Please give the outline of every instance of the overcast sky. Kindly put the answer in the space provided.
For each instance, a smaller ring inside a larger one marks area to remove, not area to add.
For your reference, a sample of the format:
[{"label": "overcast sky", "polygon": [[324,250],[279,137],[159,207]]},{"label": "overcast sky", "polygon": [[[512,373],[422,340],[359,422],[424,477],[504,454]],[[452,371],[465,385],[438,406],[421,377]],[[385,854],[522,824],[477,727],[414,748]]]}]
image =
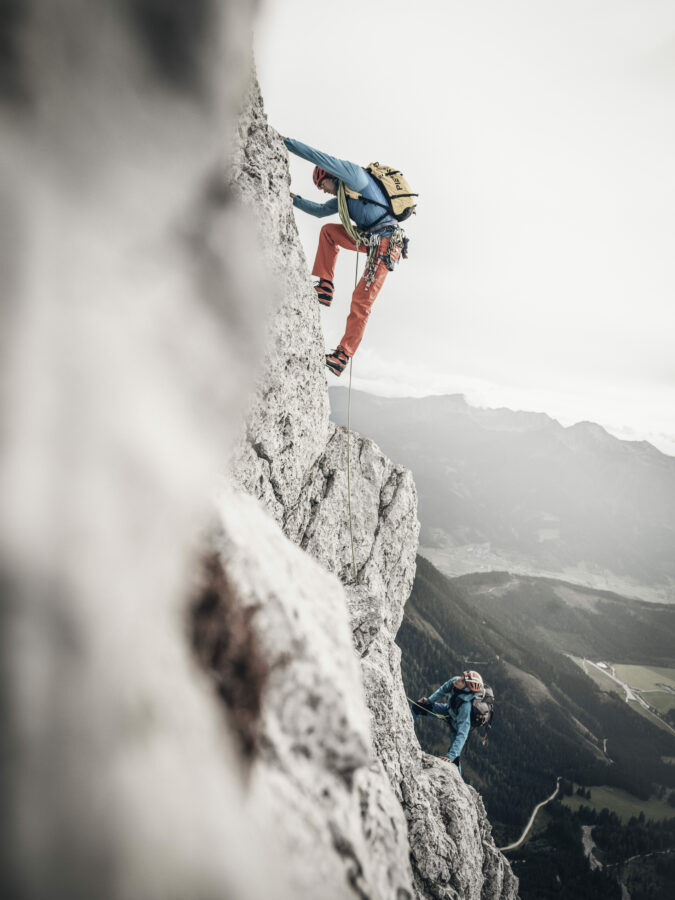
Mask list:
[{"label": "overcast sky", "polygon": [[[269,121],[281,132],[340,157],[365,164],[376,159],[401,167],[419,198],[418,215],[405,226],[411,240],[410,255],[388,279],[373,309],[364,340],[354,360],[354,386],[376,393],[406,396],[462,391],[473,404],[545,411],[567,424],[589,418],[622,437],[647,440],[675,455],[675,1],[665,0],[437,0],[323,3],[316,0],[269,0],[261,6],[255,41],[258,71]],[[336,301],[322,315],[327,346],[333,348],[342,335],[354,278],[354,255],[343,252],[336,276]],[[311,183],[311,165],[291,156],[293,190],[311,199],[324,200]],[[295,211],[310,266],[322,221]]]}]

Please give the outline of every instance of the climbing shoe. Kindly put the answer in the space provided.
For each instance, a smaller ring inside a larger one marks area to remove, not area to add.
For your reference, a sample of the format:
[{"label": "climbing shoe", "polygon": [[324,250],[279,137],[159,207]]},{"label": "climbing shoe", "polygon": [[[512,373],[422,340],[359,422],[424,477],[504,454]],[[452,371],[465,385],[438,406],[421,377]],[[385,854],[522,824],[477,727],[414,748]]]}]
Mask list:
[{"label": "climbing shoe", "polygon": [[313,286],[316,292],[320,303],[325,306],[330,306],[332,302],[334,287],[333,282],[326,279],[321,279]]},{"label": "climbing shoe", "polygon": [[337,349],[326,355],[326,365],[338,378],[342,373],[348,362],[349,358],[345,352],[339,347]]}]

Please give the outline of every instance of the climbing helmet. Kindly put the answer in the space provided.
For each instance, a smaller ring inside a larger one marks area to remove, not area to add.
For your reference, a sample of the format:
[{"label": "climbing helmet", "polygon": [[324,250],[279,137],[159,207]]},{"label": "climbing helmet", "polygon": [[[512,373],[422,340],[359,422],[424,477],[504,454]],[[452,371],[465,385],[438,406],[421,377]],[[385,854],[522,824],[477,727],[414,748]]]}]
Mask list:
[{"label": "climbing helmet", "polygon": [[319,187],[322,181],[327,177],[333,177],[330,173],[324,170],[317,165],[314,167],[313,174],[313,179],[315,186]]},{"label": "climbing helmet", "polygon": [[466,685],[469,690],[476,693],[482,691],[484,686],[482,677],[479,673],[473,670],[468,670],[463,673]]}]

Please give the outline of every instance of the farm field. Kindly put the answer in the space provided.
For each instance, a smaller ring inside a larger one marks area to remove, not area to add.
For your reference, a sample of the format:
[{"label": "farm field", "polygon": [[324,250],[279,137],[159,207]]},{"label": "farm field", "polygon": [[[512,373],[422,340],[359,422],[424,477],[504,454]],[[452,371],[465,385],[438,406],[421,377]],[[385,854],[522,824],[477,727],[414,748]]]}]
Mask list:
[{"label": "farm field", "polygon": [[643,693],[644,699],[652,706],[664,714],[675,707],[675,694],[671,694],[670,692],[654,692],[648,691]]},{"label": "farm field", "polygon": [[[672,684],[675,689],[675,669],[618,664],[614,666],[616,676],[635,690],[645,691],[644,700],[664,715],[675,706],[675,693],[658,689],[658,684]],[[613,693],[625,700],[626,695],[624,689],[609,675],[588,660],[572,655],[570,657],[604,692]],[[627,704],[642,716],[668,733],[672,734],[671,729],[653,713],[645,708],[637,701],[629,700]]]},{"label": "farm field", "polygon": [[675,668],[656,668],[642,666],[618,664],[614,666],[618,678],[635,688],[643,691],[658,690],[660,684],[668,684],[675,690]]},{"label": "farm field", "polygon": [[623,698],[625,694],[624,690],[607,674],[604,674],[601,670],[590,664],[580,657],[569,656],[603,691],[614,693]]},{"label": "farm field", "polygon": [[652,797],[647,801],[643,801],[621,789],[604,786],[594,786],[590,788],[591,794],[590,800],[575,795],[562,797],[562,803],[573,810],[577,810],[580,806],[584,805],[599,811],[606,807],[615,813],[626,824],[630,818],[643,812],[647,819],[660,820],[670,818],[675,818],[675,809],[665,802]]}]

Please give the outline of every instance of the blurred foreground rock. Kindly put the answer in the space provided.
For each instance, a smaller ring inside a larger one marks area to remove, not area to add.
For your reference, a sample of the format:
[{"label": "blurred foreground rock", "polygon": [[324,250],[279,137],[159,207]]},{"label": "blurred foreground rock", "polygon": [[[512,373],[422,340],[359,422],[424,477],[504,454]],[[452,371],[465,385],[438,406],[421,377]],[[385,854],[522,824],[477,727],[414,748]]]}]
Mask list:
[{"label": "blurred foreground rock", "polygon": [[[252,3],[65,0],[59,4],[13,0],[3,8],[2,128],[3,207],[0,275],[7,298],[0,313],[2,420],[0,571],[3,592],[1,705],[3,897],[44,899],[296,898],[515,897],[517,882],[492,842],[481,802],[453,768],[420,753],[404,697],[395,637],[413,578],[418,529],[414,483],[370,441],[351,435],[354,546],[357,577],[353,580],[346,491],[346,434],[329,423],[320,321],[290,206],[286,150],[266,122],[247,54]],[[216,549],[224,571],[194,599],[202,556]],[[255,644],[260,662],[242,676],[235,653]],[[235,614],[244,634],[236,649],[223,639]]]}]

